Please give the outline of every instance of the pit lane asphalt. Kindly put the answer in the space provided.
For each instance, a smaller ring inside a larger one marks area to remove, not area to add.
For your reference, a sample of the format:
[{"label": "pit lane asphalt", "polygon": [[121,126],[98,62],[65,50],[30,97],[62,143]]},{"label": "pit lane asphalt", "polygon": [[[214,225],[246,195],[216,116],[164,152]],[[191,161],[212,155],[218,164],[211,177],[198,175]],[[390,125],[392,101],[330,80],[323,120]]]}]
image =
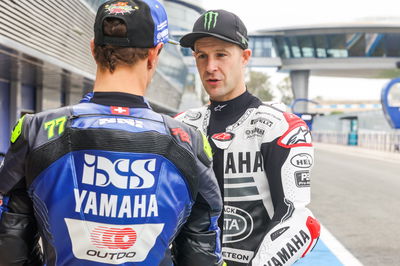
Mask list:
[{"label": "pit lane asphalt", "polygon": [[315,158],[314,167],[311,174],[311,180],[312,196],[310,208],[321,223],[364,265],[400,265],[400,154],[381,152],[354,147],[331,145],[315,143]]}]

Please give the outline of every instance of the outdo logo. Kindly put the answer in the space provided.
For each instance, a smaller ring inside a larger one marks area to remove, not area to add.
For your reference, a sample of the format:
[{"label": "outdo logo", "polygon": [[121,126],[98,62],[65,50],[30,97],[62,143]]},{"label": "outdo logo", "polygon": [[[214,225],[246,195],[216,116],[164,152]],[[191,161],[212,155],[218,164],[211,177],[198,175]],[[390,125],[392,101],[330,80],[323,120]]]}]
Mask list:
[{"label": "outdo logo", "polygon": [[91,241],[96,247],[100,248],[117,249],[121,249],[123,250],[131,248],[135,244],[137,236],[136,231],[130,228],[113,228],[101,226],[97,226],[99,227],[94,228],[91,234]]},{"label": "outdo logo", "polygon": [[105,187],[111,184],[120,189],[141,189],[153,187],[155,181],[154,176],[151,172],[154,172],[156,167],[156,159],[143,159],[137,160],[119,159],[114,162],[105,157],[86,154],[84,156],[84,165],[82,179],[82,183],[101,187]]}]

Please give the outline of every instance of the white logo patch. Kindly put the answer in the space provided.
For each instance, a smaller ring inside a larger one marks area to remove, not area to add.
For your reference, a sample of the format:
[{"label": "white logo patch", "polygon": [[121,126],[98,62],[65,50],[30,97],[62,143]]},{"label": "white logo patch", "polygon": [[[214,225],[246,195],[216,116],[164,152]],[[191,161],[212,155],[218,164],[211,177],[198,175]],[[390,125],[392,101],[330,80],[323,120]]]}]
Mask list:
[{"label": "white logo patch", "polygon": [[146,259],[149,252],[153,247],[157,238],[164,228],[164,224],[142,224],[120,225],[113,225],[65,218],[66,223],[71,241],[74,256],[79,259],[93,261],[108,264],[120,264],[128,262],[140,262]]}]

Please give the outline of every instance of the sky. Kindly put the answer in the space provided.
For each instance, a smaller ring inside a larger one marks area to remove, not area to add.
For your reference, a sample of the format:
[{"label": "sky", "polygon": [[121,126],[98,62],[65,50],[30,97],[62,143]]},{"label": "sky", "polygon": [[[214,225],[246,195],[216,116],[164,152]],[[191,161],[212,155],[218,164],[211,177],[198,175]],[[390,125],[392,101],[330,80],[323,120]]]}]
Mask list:
[{"label": "sky", "polygon": [[[272,29],[297,26],[313,25],[329,23],[336,23],[365,21],[367,20],[396,21],[400,23],[400,0],[382,0],[376,1],[354,0],[331,0],[327,1],[319,0],[248,0],[244,1],[234,0],[202,0],[204,9],[217,9],[221,8],[235,13],[242,19],[250,32],[260,29]],[[318,96],[328,100],[380,100],[380,93],[383,86],[390,81],[386,79],[335,78],[329,77],[315,77],[311,76],[309,82],[309,98],[314,98]],[[287,76],[286,74],[277,73],[274,69],[261,70],[268,73],[274,86]]]}]

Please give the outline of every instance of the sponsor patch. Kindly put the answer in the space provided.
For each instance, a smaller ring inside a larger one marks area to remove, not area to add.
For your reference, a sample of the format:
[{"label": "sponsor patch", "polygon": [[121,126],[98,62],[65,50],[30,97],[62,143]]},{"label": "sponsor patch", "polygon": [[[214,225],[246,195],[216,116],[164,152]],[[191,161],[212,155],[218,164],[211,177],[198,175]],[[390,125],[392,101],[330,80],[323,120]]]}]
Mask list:
[{"label": "sponsor patch", "polygon": [[153,174],[156,169],[156,159],[133,160],[127,159],[120,159],[113,161],[105,157],[86,154],[84,156],[84,164],[82,178],[82,183],[99,187],[105,187],[111,185],[120,189],[140,189],[151,188],[155,182],[155,178]]},{"label": "sponsor patch", "polygon": [[311,155],[306,153],[301,153],[292,157],[290,161],[293,166],[300,168],[310,168],[313,164],[313,159]]},{"label": "sponsor patch", "polygon": [[205,135],[201,133],[203,141],[203,149],[205,153],[210,160],[212,159],[212,150],[210,145],[208,141],[206,136]]},{"label": "sponsor patch", "polygon": [[263,157],[260,151],[254,152],[228,152],[224,161],[226,162],[225,167],[224,173],[226,174],[233,173],[231,174],[242,173],[240,174],[247,173],[255,173],[263,170]]},{"label": "sponsor patch", "polygon": [[168,28],[161,31],[162,32],[157,33],[157,42],[160,42],[167,38],[169,33]]},{"label": "sponsor patch", "polygon": [[247,129],[245,132],[246,137],[247,139],[256,137],[260,137],[264,136],[265,130],[260,128],[256,128],[258,127],[251,129]]},{"label": "sponsor patch", "polygon": [[302,146],[312,146],[312,142],[311,133],[308,128],[304,121],[300,119],[300,118],[293,114],[288,113],[284,113],[284,117],[285,117],[289,125],[288,130],[280,137],[278,141],[278,145],[287,148],[297,147]]},{"label": "sponsor patch", "polygon": [[308,171],[298,171],[294,173],[296,185],[298,187],[310,187],[310,172]]},{"label": "sponsor patch", "polygon": [[10,139],[11,143],[15,143],[17,139],[18,139],[22,132],[22,129],[23,121],[25,117],[24,115],[23,117],[19,119],[17,124],[15,126],[11,134],[11,138]]},{"label": "sponsor patch", "polygon": [[202,132],[205,133],[207,132],[208,125],[210,117],[211,112],[208,108],[207,110],[204,117],[202,125]]},{"label": "sponsor patch", "polygon": [[221,149],[227,149],[230,145],[235,136],[233,133],[227,132],[222,132],[220,133],[212,134],[211,139],[216,146],[217,147]]},{"label": "sponsor patch", "polygon": [[224,232],[223,237],[223,243],[232,243],[241,241],[245,239],[252,233],[253,229],[253,220],[249,213],[239,208],[231,206],[225,205],[224,208],[224,223],[223,228]]},{"label": "sponsor patch", "polygon": [[270,236],[272,241],[276,240],[279,237],[291,227],[287,226],[282,228],[281,228],[270,234],[272,235]]},{"label": "sponsor patch", "polygon": [[230,141],[234,138],[234,134],[229,132],[223,132],[221,133],[217,133],[212,135],[212,139],[220,141]]},{"label": "sponsor patch", "polygon": [[222,247],[222,255],[224,259],[225,260],[248,264],[254,255],[254,252],[241,249],[237,249],[225,247]]},{"label": "sponsor patch", "polygon": [[91,233],[91,241],[96,247],[101,248],[116,249],[120,249],[124,250],[130,248],[136,243],[137,235],[136,231],[129,227],[123,228],[117,228],[102,226],[98,226],[93,229]]},{"label": "sponsor patch", "polygon": [[290,131],[286,132],[278,141],[278,145],[288,148],[302,146],[312,146],[311,141],[311,133],[306,126],[300,126],[296,128],[295,128]]},{"label": "sponsor patch", "polygon": [[48,136],[48,139],[54,138],[56,129],[57,129],[58,136],[61,136],[63,133],[65,128],[65,124],[67,121],[67,117],[65,116],[63,116],[46,122],[44,124],[44,128],[47,132]]},{"label": "sponsor patch", "polygon": [[250,124],[253,125],[257,124],[258,123],[265,125],[269,127],[271,127],[273,124],[273,122],[268,119],[260,117],[252,120],[251,120]]},{"label": "sponsor patch", "polygon": [[128,2],[121,2],[123,1],[115,3],[109,5],[105,5],[105,9],[110,13],[108,14],[115,14],[122,15],[129,14],[139,8],[140,7],[136,6],[133,8],[132,6],[128,5]]},{"label": "sponsor patch", "polygon": [[256,115],[264,115],[272,117],[277,120],[280,121],[281,121],[281,118],[280,118],[274,114],[267,112],[256,112]]},{"label": "sponsor patch", "polygon": [[240,125],[244,123],[244,122],[250,115],[254,109],[252,108],[250,109],[248,109],[236,123],[232,125],[227,127],[226,130],[228,131],[232,131],[236,128],[240,126]]},{"label": "sponsor patch", "polygon": [[126,124],[135,127],[139,128],[143,128],[143,121],[138,120],[134,119],[120,118],[110,117],[112,118],[103,118],[99,119],[99,125],[112,124]]},{"label": "sponsor patch", "polygon": [[157,238],[164,228],[164,224],[138,224],[120,225],[108,224],[64,218],[72,245],[72,250],[75,257],[79,259],[108,264],[120,264],[130,262],[140,262],[144,261],[148,254],[155,244]]},{"label": "sponsor patch", "polygon": [[202,115],[201,112],[197,112],[187,111],[189,112],[185,113],[184,118],[190,120],[194,121],[200,119]]},{"label": "sponsor patch", "polygon": [[214,106],[214,111],[218,112],[216,111],[222,111],[223,108],[227,106],[227,104],[223,105],[219,105],[215,107]]},{"label": "sponsor patch", "polygon": [[179,138],[182,142],[186,142],[190,144],[191,142],[189,134],[181,128],[172,128],[171,130],[171,134],[175,136],[178,136]]},{"label": "sponsor patch", "polygon": [[296,253],[303,249],[303,246],[307,244],[308,241],[310,241],[310,237],[307,233],[302,230],[300,230],[298,234],[296,234],[285,244],[283,244],[276,254],[268,254],[268,257],[263,257],[262,264],[258,259],[252,262],[256,265],[274,266],[279,265],[285,265],[290,259],[296,255]]}]

